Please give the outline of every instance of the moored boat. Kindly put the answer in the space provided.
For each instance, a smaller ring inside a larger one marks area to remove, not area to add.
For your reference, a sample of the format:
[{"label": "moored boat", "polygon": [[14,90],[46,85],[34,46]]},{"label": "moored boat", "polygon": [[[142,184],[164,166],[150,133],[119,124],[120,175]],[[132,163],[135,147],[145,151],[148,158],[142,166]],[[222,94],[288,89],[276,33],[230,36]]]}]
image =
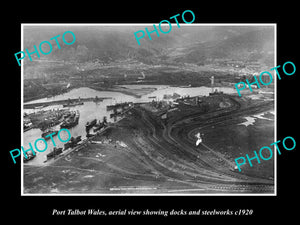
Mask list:
[{"label": "moored boat", "polygon": [[62,152],[62,148],[59,148],[55,147],[54,147],[52,152],[51,150],[51,152],[47,154],[47,160],[48,160],[56,156],[57,155],[61,154]]},{"label": "moored boat", "polygon": [[79,112],[78,109],[75,113],[75,111],[71,113],[71,115],[65,120],[64,121],[60,126],[62,128],[70,128],[76,126],[78,123],[80,115],[79,116]]},{"label": "moored boat", "polygon": [[90,121],[89,120],[86,124],[86,130],[90,130],[97,122],[97,121],[95,118],[94,120]]},{"label": "moored boat", "polygon": [[75,147],[78,143],[79,142],[81,141],[81,136],[77,136],[76,138],[72,137],[71,137],[70,141],[65,144],[64,145],[64,150],[65,150],[71,147],[71,148]]},{"label": "moored boat", "polygon": [[34,155],[31,153],[26,153],[27,159],[24,155],[23,158],[23,162],[27,162],[31,160],[37,156],[35,155]]}]

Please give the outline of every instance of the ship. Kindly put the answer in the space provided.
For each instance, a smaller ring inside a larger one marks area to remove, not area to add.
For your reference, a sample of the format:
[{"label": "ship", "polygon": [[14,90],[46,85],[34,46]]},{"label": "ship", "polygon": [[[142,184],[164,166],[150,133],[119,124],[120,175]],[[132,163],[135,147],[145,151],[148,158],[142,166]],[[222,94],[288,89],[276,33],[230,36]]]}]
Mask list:
[{"label": "ship", "polygon": [[54,147],[52,152],[51,150],[51,152],[47,154],[47,160],[48,160],[55,157],[57,155],[61,154],[62,152],[62,148],[59,148],[55,147]]},{"label": "ship", "polygon": [[102,102],[103,100],[99,98],[98,97],[97,95],[93,100],[93,102],[98,103],[98,102]]},{"label": "ship", "polygon": [[33,128],[33,124],[30,122],[26,123],[24,123],[23,128],[24,133],[25,132]]},{"label": "ship", "polygon": [[72,102],[71,99],[68,99],[68,100],[67,104],[63,104],[63,107],[70,107],[79,105],[83,105],[85,103],[81,101],[79,96],[78,101],[76,101]]},{"label": "ship", "polygon": [[103,125],[100,121],[99,119],[98,123],[95,124],[94,127],[93,131],[96,132],[102,128],[103,126]]},{"label": "ship", "polygon": [[78,123],[80,115],[78,109],[76,112],[72,112],[72,114],[65,120],[64,121],[60,126],[62,128],[70,128],[76,126]]},{"label": "ship", "polygon": [[79,111],[77,110],[75,113],[75,121],[77,121],[77,123],[78,123],[80,115]]},{"label": "ship", "polygon": [[27,159],[24,155],[23,157],[23,161],[24,163],[29,161],[36,157],[36,155],[34,155],[31,153],[26,153]]},{"label": "ship", "polygon": [[83,105],[85,103],[83,102],[75,102],[71,103],[63,104],[63,107],[71,107],[79,105]]},{"label": "ship", "polygon": [[101,122],[100,121],[99,119],[99,123],[97,123],[94,127],[93,131],[96,132],[103,128],[107,127],[107,123],[103,122],[105,121]]},{"label": "ship", "polygon": [[65,111],[62,117],[63,119],[64,120],[71,116],[72,114],[72,112],[68,110],[66,111]]},{"label": "ship", "polygon": [[97,122],[97,120],[95,119],[91,121],[89,121],[87,122],[85,126],[86,126],[86,131],[90,130]]},{"label": "ship", "polygon": [[53,133],[55,133],[51,136],[56,136],[58,133],[58,131],[56,130],[49,130],[44,132],[40,135],[46,140],[51,138],[50,137],[50,136],[47,135],[49,135]]},{"label": "ship", "polygon": [[76,138],[72,137],[71,137],[70,141],[69,141],[65,144],[64,145],[64,150],[65,150],[71,147],[71,148],[75,147],[78,143],[79,142],[81,141],[81,136],[77,136]]}]

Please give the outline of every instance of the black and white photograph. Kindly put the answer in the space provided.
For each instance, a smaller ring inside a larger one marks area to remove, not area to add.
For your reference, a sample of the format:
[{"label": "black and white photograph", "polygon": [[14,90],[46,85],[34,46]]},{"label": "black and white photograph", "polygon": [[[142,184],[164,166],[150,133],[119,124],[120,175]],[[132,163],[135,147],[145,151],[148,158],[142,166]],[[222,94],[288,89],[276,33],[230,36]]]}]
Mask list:
[{"label": "black and white photograph", "polygon": [[[149,23],[145,24],[24,24],[21,28],[23,53],[18,54],[16,64],[21,63],[22,83],[22,145],[27,155],[20,154],[22,166],[21,195],[209,195],[275,195],[277,170],[275,148],[269,145],[276,141],[276,72],[270,69],[276,67],[276,24],[272,23],[184,24],[164,23],[160,26]],[[266,151],[255,158],[254,150],[258,153],[263,146],[269,146],[272,152]],[[273,78],[266,73],[261,75],[262,71],[268,71]]]},{"label": "black and white photograph", "polygon": [[199,1],[192,5],[174,1],[169,3],[139,2],[45,2],[7,3],[2,14],[2,52],[3,60],[1,112],[2,137],[2,183],[4,198],[3,220],[13,223],[88,224],[181,224],[209,225],[214,224],[275,224],[283,218],[297,222],[298,208],[293,202],[297,202],[297,181],[299,153],[297,149],[298,120],[297,49],[297,6],[291,2],[272,3],[254,2],[225,2]]}]

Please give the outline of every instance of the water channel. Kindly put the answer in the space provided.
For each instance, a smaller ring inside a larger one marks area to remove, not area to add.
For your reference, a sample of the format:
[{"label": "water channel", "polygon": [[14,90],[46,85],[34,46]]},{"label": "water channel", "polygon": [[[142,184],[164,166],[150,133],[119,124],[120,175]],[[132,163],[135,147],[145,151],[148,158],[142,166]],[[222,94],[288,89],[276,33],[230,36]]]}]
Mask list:
[{"label": "water channel", "polygon": [[[94,102],[85,102],[84,105],[78,105],[70,108],[70,110],[78,110],[80,113],[80,117],[78,125],[72,128],[69,128],[71,135],[75,137],[80,136],[85,139],[85,124],[93,119],[102,120],[105,115],[109,122],[114,122],[110,117],[111,111],[106,111],[106,106],[124,102],[132,102],[136,103],[143,102],[150,102],[153,98],[148,97],[156,97],[156,100],[162,100],[165,95],[173,95],[175,92],[181,96],[206,96],[211,92],[211,88],[207,87],[174,87],[163,85],[122,85],[122,87],[129,89],[156,88],[157,89],[140,97],[140,98],[118,92],[106,91],[99,91],[84,87],[80,88],[74,89],[66,93],[49,98],[45,98],[32,101],[27,103],[34,103],[52,101],[73,98],[105,97],[109,97],[112,99],[106,99],[101,102],[96,103]],[[29,148],[29,142],[34,146],[35,139],[41,138],[42,131],[39,129],[32,129],[23,133],[23,146],[25,150]],[[47,140],[48,147],[46,151],[42,152],[38,152],[36,157],[26,164],[38,165],[41,164],[46,160],[46,156],[54,147],[51,139]],[[217,87],[218,90],[229,94],[237,92],[234,88],[224,87]],[[63,105],[52,105],[47,107],[41,108],[44,110],[63,108]],[[64,143],[60,142],[57,136],[53,136],[54,141],[58,147],[63,147]],[[39,111],[40,109],[23,109],[23,112],[30,113]],[[45,145],[41,140],[37,145],[39,149],[44,149]],[[67,133],[62,132],[61,139],[67,139]],[[60,130],[59,124],[55,127],[52,128],[55,130]]]}]

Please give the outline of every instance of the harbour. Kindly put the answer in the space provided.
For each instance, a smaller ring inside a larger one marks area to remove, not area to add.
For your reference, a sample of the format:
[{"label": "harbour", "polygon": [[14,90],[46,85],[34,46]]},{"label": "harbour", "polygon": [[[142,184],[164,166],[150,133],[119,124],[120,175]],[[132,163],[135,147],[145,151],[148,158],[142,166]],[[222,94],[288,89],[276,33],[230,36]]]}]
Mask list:
[{"label": "harbour", "polygon": [[[27,176],[32,177],[38,176],[38,168],[42,169],[42,174],[55,170],[52,182],[59,187],[45,186],[43,190],[52,193],[60,192],[76,193],[80,190],[85,190],[89,193],[159,193],[164,192],[173,193],[173,185],[175,184],[174,192],[180,192],[179,186],[186,192],[200,191],[204,192],[217,193],[220,189],[224,192],[268,192],[272,191],[273,180],[268,178],[263,174],[257,177],[238,175],[228,155],[233,153],[224,152],[213,146],[213,140],[210,133],[216,132],[218,136],[225,131],[214,131],[214,125],[220,123],[226,124],[230,121],[231,126],[235,126],[227,132],[233,133],[237,129],[245,129],[240,124],[246,115],[255,115],[260,113],[259,123],[263,122],[263,130],[272,126],[273,120],[268,119],[272,115],[264,113],[272,109],[274,103],[263,97],[259,100],[242,99],[231,93],[226,95],[226,89],[205,95],[199,95],[201,86],[197,95],[190,95],[188,87],[185,95],[166,100],[163,95],[156,95],[154,99],[143,96],[132,101],[132,96],[128,96],[123,103],[116,101],[114,106],[109,100],[104,100],[100,106],[90,102],[87,109],[87,104],[75,106],[72,110],[79,111],[80,118],[78,124],[70,129],[72,140],[68,143],[62,145],[45,153],[38,153],[37,156],[23,163]],[[194,142],[199,131],[206,134],[203,139],[207,142],[196,147]],[[116,179],[116,183],[98,186],[97,182],[107,178]],[[58,182],[59,177],[72,177],[73,173],[80,174],[78,179],[68,181]],[[229,184],[225,186],[222,182],[233,178],[239,180],[242,185]],[[212,170],[201,165],[203,160],[217,168],[224,168],[221,173],[218,169]],[[77,181],[82,187],[87,179],[91,183],[87,188],[81,187],[76,187]],[[203,185],[201,179],[209,179],[214,185]],[[37,130],[33,129],[24,133],[24,136]],[[195,165],[190,165],[189,160],[193,160]],[[114,117],[105,117],[114,113]],[[199,172],[201,168],[205,168],[204,172]],[[254,127],[261,126],[255,122]],[[216,174],[209,178],[208,174]],[[248,184],[249,178],[253,184]],[[132,182],[127,185],[128,179]]]},{"label": "harbour", "polygon": [[[65,133],[42,142],[34,143],[36,149],[44,149],[40,144],[48,145],[48,150],[38,154],[22,164],[24,170],[23,193],[72,194],[196,194],[231,194],[274,193],[274,161],[270,160],[252,167],[245,165],[240,173],[233,161],[241,155],[253,153],[253,149],[268,145],[274,138],[276,116],[273,112],[276,95],[273,83],[261,88],[254,80],[257,72],[269,70],[274,64],[274,27],[265,25],[265,27],[249,26],[242,27],[230,26],[185,26],[185,36],[175,35],[171,38],[159,39],[144,48],[133,46],[128,35],[130,29],[136,30],[135,26],[99,26],[88,27],[75,25],[78,36],[78,46],[62,54],[54,54],[51,63],[41,58],[38,62],[25,64],[23,97],[24,101],[22,138],[24,149],[38,137],[61,129],[68,129],[71,135],[64,137]],[[251,89],[243,90],[243,96],[239,97],[234,84],[248,81],[252,83]],[[28,29],[27,38],[41,33]],[[63,141],[71,137],[68,143],[60,143],[56,141],[59,136]],[[116,45],[111,45],[112,40],[117,41]],[[52,140],[59,144],[53,147]],[[261,115],[249,121],[254,115]],[[261,77],[264,83],[269,82]]]},{"label": "harbour", "polygon": [[[37,137],[42,137],[43,132],[49,130],[58,130],[65,127],[65,128],[69,129],[73,137],[81,136],[84,141],[87,135],[90,137],[96,134],[101,126],[99,121],[105,120],[108,125],[113,124],[123,117],[126,111],[135,104],[141,104],[154,101],[154,96],[156,100],[163,100],[166,93],[172,95],[179,92],[182,96],[209,95],[210,87],[191,87],[186,88],[157,85],[158,86],[153,85],[153,91],[140,97],[136,97],[116,92],[108,92],[98,91],[88,88],[82,88],[74,89],[69,92],[62,95],[55,96],[49,99],[39,99],[25,104],[33,106],[32,107],[24,108],[24,113],[29,114],[31,113],[35,115],[46,113],[46,117],[38,120],[43,120],[43,124],[47,124],[45,128],[42,126],[32,128],[29,130],[24,129],[23,138],[23,145],[25,149],[29,142],[33,142]],[[26,163],[30,165],[36,165],[43,164],[46,159],[47,161],[47,153],[43,152],[39,152],[36,157]],[[84,105],[77,105],[70,107],[63,107],[63,104],[71,101],[78,101],[78,100],[86,102]],[[229,93],[236,91],[232,88],[220,87],[219,89]],[[51,140],[47,140],[48,147],[52,150],[54,147]],[[145,87],[142,85],[133,85],[134,89],[143,88]],[[49,120],[50,115],[59,119]],[[75,118],[76,114],[81,116],[76,122]],[[86,125],[91,121],[93,122],[92,126],[88,127]],[[38,147],[43,149],[42,143],[37,143]],[[46,106],[42,108],[32,108],[34,106],[41,106]],[[94,101],[96,99],[101,99],[101,103]],[[52,136],[57,143],[57,136]],[[58,148],[65,147],[62,145],[58,145]],[[129,84],[126,88],[130,88]]]}]

